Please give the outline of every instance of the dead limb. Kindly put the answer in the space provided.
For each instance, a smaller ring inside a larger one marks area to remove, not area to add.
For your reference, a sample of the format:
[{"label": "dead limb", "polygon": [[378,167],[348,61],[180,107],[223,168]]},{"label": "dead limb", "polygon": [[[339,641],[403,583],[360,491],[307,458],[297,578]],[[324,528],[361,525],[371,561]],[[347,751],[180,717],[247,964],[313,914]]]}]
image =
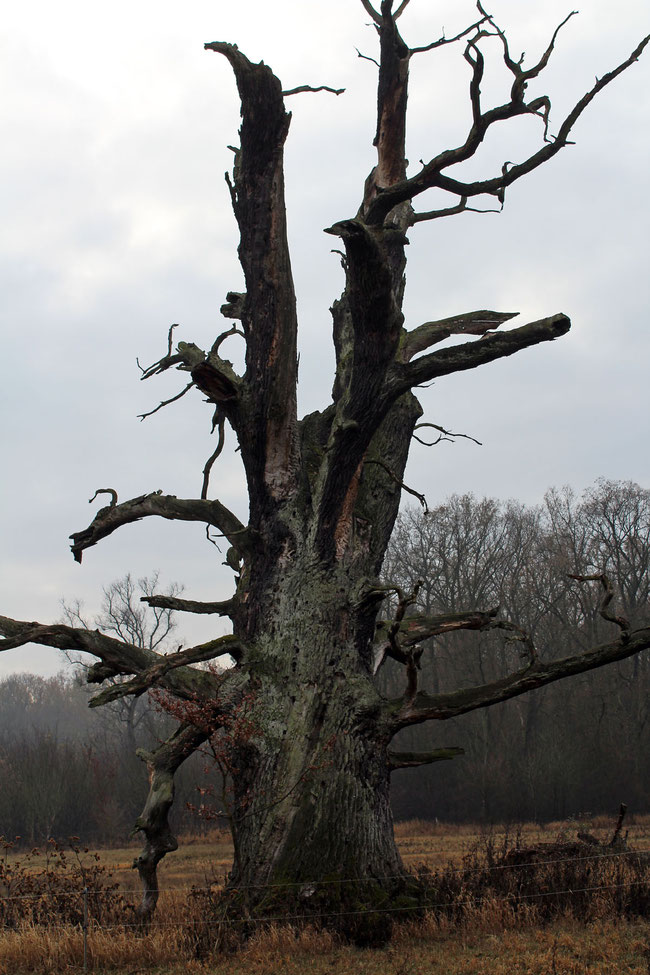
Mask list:
[{"label": "dead limb", "polygon": [[420,648],[405,651],[397,640],[401,624],[407,608],[415,603],[423,581],[418,579],[411,593],[405,594],[399,586],[394,589],[398,597],[398,604],[394,618],[387,627],[386,632],[388,644],[386,655],[407,666],[409,688],[414,681],[417,686],[417,675],[413,672],[419,665],[419,660],[422,652]]},{"label": "dead limb", "polygon": [[[215,355],[217,354],[222,343],[228,338],[236,334],[244,338],[246,337],[243,331],[234,324],[231,328],[221,333],[214,342],[211,348],[211,354]],[[223,305],[221,308],[222,315],[224,312],[224,308],[232,306]],[[246,296],[238,295],[237,298],[243,298]],[[226,297],[231,297],[233,293],[229,293]],[[239,317],[230,315],[226,317]]]},{"label": "dead limb", "polygon": [[207,495],[211,470],[216,460],[222,452],[225,441],[225,417],[217,411],[216,418],[216,424],[219,430],[217,446],[206,462],[203,471],[203,480],[201,494],[201,499],[207,499]]},{"label": "dead limb", "polygon": [[142,814],[136,821],[133,832],[143,832],[145,840],[143,849],[133,862],[133,868],[137,869],[143,890],[139,914],[144,921],[149,920],[156,907],[159,894],[157,867],[163,857],[178,848],[178,842],[169,825],[168,816],[174,797],[174,775],[180,766],[208,737],[207,732],[192,725],[187,724],[178,728],[172,736],[151,752],[139,748],[137,754],[147,765],[149,777],[149,791]]},{"label": "dead limb", "polygon": [[[397,640],[401,648],[411,647],[429,638],[460,630],[478,630],[490,628],[499,610],[499,606],[485,611],[475,611],[463,613],[430,615],[421,614],[413,615],[401,620],[380,620],[376,625],[374,645],[379,649],[391,644],[389,634],[393,631],[393,638]],[[392,630],[397,622],[399,629]]]},{"label": "dead limb", "polygon": [[106,688],[92,698],[89,705],[94,708],[131,695],[139,696],[153,687],[160,685],[168,675],[179,668],[192,664],[212,660],[222,656],[229,655],[236,659],[241,657],[244,649],[240,641],[233,635],[227,635],[203,644],[160,657],[160,655],[153,665],[142,671],[129,681],[114,684]]},{"label": "dead limb", "polygon": [[159,405],[152,410],[138,415],[141,420],[142,421],[157,412],[164,407],[182,398],[195,384],[193,380],[186,385],[182,391],[166,400],[162,401]]},{"label": "dead limb", "polygon": [[393,375],[387,380],[394,391],[400,393],[420,384],[442,376],[471,369],[511,355],[528,347],[547,341],[551,341],[565,334],[570,330],[570,321],[566,315],[560,313],[505,332],[487,335],[479,340],[428,353],[408,363],[395,363]]},{"label": "dead limb", "polygon": [[287,90],[283,90],[282,95],[285,97],[301,93],[314,93],[322,91],[326,91],[334,94],[338,96],[346,91],[344,88],[337,89],[323,85],[317,87],[313,87],[308,85],[303,85]]},{"label": "dead limb", "polygon": [[621,635],[619,639],[597,646],[577,655],[549,662],[539,660],[501,678],[481,685],[438,695],[419,693],[411,703],[401,698],[387,704],[387,719],[396,732],[400,728],[430,720],[445,720],[476,709],[488,707],[551,683],[625,659],[650,647],[650,626]]},{"label": "dead limb", "polygon": [[[139,675],[155,669],[157,665],[168,659],[155,652],[106,635],[97,630],[91,630],[59,624],[46,625],[35,622],[26,622],[0,616],[0,633],[6,638],[0,641],[0,651],[13,649],[28,643],[34,643],[65,651],[70,650],[85,652],[97,658],[99,662],[91,667],[88,674],[88,682],[101,682],[109,677]],[[213,674],[185,666],[167,669],[158,682],[161,687],[184,700],[193,699],[202,692],[213,693],[217,683]]]},{"label": "dead limb", "polygon": [[479,20],[475,22],[467,28],[452,37],[448,38],[443,33],[440,38],[426,45],[414,48],[410,48],[410,55],[421,53],[425,53],[443,46],[457,42],[471,33],[478,30],[487,19],[487,15],[484,14]]},{"label": "dead limb", "polygon": [[456,757],[465,754],[465,749],[458,747],[448,747],[435,749],[428,751],[417,752],[388,750],[388,764],[391,772],[398,769],[403,768],[419,767],[425,765],[441,761],[453,760]]},{"label": "dead limb", "polygon": [[[586,92],[564,119],[554,139],[548,136],[549,116],[551,104],[548,95],[539,96],[527,103],[524,96],[528,81],[539,75],[549,61],[560,26],[555,32],[549,46],[539,62],[530,69],[525,70],[510,57],[504,33],[490,20],[494,32],[500,37],[504,46],[504,62],[514,76],[509,101],[483,112],[480,105],[480,83],[483,71],[482,56],[477,45],[481,39],[491,33],[479,29],[475,37],[469,40],[466,56],[472,67],[472,79],[470,91],[473,113],[472,125],[464,143],[456,148],[443,151],[423,166],[417,174],[380,190],[366,211],[366,220],[371,224],[381,224],[389,213],[399,204],[412,200],[427,189],[436,188],[452,193],[461,199],[484,194],[496,196],[501,203],[507,187],[551,159],[566,146],[571,144],[569,137],[573,127],[581,115],[599,92],[637,60],[650,40],[650,36],[645,37],[628,57],[612,70],[597,79],[592,88]],[[489,128],[498,122],[527,114],[540,117],[544,123],[543,146],[522,162],[509,167],[504,166],[499,176],[467,182],[449,177],[445,172],[451,167],[472,157],[482,144]]]},{"label": "dead limb", "polygon": [[400,343],[399,360],[407,363],[417,354],[432,346],[440,343],[453,335],[464,335],[482,336],[489,332],[497,329],[506,322],[518,316],[519,312],[511,313],[505,313],[488,310],[479,310],[435,321],[427,322],[405,334]]},{"label": "dead limb", "polygon": [[89,503],[91,503],[96,499],[98,495],[103,494],[108,494],[111,496],[111,500],[109,504],[111,508],[116,506],[118,501],[118,494],[114,489],[110,488],[104,489],[97,489],[95,493],[91,499],[89,499]]},{"label": "dead limb", "polygon": [[389,466],[382,461],[374,459],[367,459],[364,464],[371,465],[376,465],[382,468],[397,485],[404,491],[417,499],[422,507],[425,514],[429,513],[426,497],[424,495],[409,487],[403,482]]},{"label": "dead limb", "polygon": [[483,630],[491,628],[500,607],[495,607],[485,612],[476,611],[465,613],[430,616],[419,614],[392,620],[381,620],[377,623],[372,648],[373,673],[377,673],[388,656],[407,666],[408,694],[417,690],[417,674],[423,650],[418,644],[433,637],[460,630]]},{"label": "dead limb", "polygon": [[537,650],[529,633],[525,630],[516,624],[507,620],[495,620],[490,625],[490,629],[500,629],[508,632],[512,634],[507,640],[519,643],[521,648],[521,656],[528,660],[530,667],[538,662]]},{"label": "dead limb", "polygon": [[81,563],[83,551],[114,532],[123,525],[138,521],[144,517],[157,516],[170,520],[193,521],[203,522],[217,528],[238,548],[245,548],[248,541],[247,530],[237,517],[218,501],[202,499],[183,500],[171,495],[164,495],[160,491],[134,498],[120,504],[115,504],[100,509],[89,527],[70,536],[73,543],[71,547],[75,560]]},{"label": "dead limb", "polygon": [[604,592],[602,601],[599,612],[602,618],[618,626],[622,632],[621,636],[623,639],[630,630],[630,623],[625,617],[612,614],[608,609],[609,605],[614,597],[614,591],[610,581],[607,575],[603,573],[596,573],[589,575],[585,575],[569,574],[568,577],[582,583],[590,581],[599,581],[603,588]]},{"label": "dead limb", "polygon": [[229,616],[233,611],[235,604],[235,599],[221,601],[207,602],[196,601],[173,596],[159,595],[141,597],[141,602],[146,602],[152,607],[198,614],[210,614],[222,616]]},{"label": "dead limb", "polygon": [[378,25],[382,23],[382,17],[374,8],[370,2],[370,0],[361,0],[362,5],[366,11],[372,19]]},{"label": "dead limb", "polygon": [[419,223],[431,221],[440,218],[466,212],[485,214],[502,213],[504,206],[504,200],[502,200],[499,207],[473,207],[467,205],[467,196],[461,196],[458,203],[449,207],[428,211],[412,212],[410,219],[410,225],[413,226]]},{"label": "dead limb", "polygon": [[447,441],[452,442],[457,438],[461,438],[468,439],[477,445],[482,447],[482,443],[472,436],[460,433],[455,433],[447,430],[439,425],[428,422],[416,424],[415,429],[428,428],[432,428],[439,431],[439,436],[432,442],[426,441],[419,437],[414,432],[413,438],[421,444],[428,447],[437,445],[440,441]]}]

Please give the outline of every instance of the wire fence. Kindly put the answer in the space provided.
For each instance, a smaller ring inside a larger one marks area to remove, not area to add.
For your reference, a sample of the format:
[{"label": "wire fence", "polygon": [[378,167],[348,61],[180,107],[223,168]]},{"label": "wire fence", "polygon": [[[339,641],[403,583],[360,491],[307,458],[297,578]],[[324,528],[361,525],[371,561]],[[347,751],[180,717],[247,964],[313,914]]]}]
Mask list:
[{"label": "wire fence", "polygon": [[[524,862],[516,862],[504,864],[485,864],[484,869],[488,871],[521,870],[544,866],[592,861],[599,862],[624,858],[645,859],[650,867],[650,851],[625,850],[609,853],[596,853],[579,856],[551,858],[541,858]],[[237,885],[236,890],[241,891],[248,890],[302,888],[310,885],[319,886],[374,883],[404,879],[404,873],[348,878],[328,878],[317,880],[305,880],[290,882]],[[158,892],[180,892],[213,891],[221,885],[214,882],[206,885],[189,885],[157,887]],[[89,895],[99,895],[116,892],[122,895],[141,895],[146,892],[142,887],[113,889],[109,891],[105,886],[97,888],[83,888]],[[48,891],[44,891],[13,895],[0,893],[0,902],[25,899],[38,899]],[[82,887],[75,891],[57,891],[56,896],[81,896]]]},{"label": "wire fence", "polygon": [[[22,893],[0,892],[0,909],[14,902],[26,906],[30,901],[46,908],[51,901],[53,919],[62,901],[76,899],[79,920],[74,926],[83,933],[83,972],[88,970],[89,950],[93,932],[129,931],[141,938],[150,938],[155,932],[172,928],[190,930],[205,929],[207,925],[235,929],[242,926],[320,922],[387,915],[398,917],[453,914],[469,906],[476,908],[487,902],[491,904],[510,904],[542,902],[548,898],[568,899],[645,887],[650,905],[650,851],[619,850],[606,853],[600,851],[583,855],[533,858],[522,862],[479,864],[486,875],[503,875],[503,871],[535,871],[580,864],[633,864],[641,875],[634,879],[622,880],[613,877],[611,882],[600,882],[532,890],[520,889],[499,894],[493,887],[478,893],[469,888],[461,899],[430,900],[426,898],[421,903],[344,909],[266,912],[257,914],[253,911],[228,917],[229,905],[227,900],[219,917],[177,917],[168,920],[163,917],[138,918],[136,904],[128,904],[127,897],[138,898],[147,892],[140,888],[120,889],[118,884],[101,887],[81,886],[77,889],[54,889],[46,883],[41,889]],[[300,881],[284,883],[256,883],[226,889],[229,894],[238,895],[255,892],[298,889],[308,891],[309,898],[320,889],[403,881],[405,874],[389,874],[382,876],[363,876]],[[106,923],[91,916],[91,909],[103,898],[119,900],[121,907],[130,910],[123,919]],[[215,882],[210,884],[161,887],[150,893],[218,896],[227,888]],[[0,930],[16,930],[16,919],[8,923],[0,920]]]}]

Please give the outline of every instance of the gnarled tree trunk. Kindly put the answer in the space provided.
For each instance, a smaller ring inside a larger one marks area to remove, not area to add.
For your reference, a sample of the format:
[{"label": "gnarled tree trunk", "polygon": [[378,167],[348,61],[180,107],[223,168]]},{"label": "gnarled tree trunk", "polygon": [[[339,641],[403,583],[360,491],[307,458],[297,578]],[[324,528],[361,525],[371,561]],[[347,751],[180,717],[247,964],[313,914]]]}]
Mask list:
[{"label": "gnarled tree trunk", "polygon": [[[184,728],[147,758],[153,787],[138,827],[148,840],[138,864],[145,888],[145,913],[155,905],[157,861],[175,844],[167,823],[174,769],[208,734],[220,734],[234,788],[232,818],[237,852],[230,885],[233,904],[256,917],[301,912],[343,927],[361,941],[385,938],[391,908],[414,903],[393,838],[388,792],[390,770],[453,757],[459,749],[400,755],[388,750],[393,736],[406,725],[451,717],[630,655],[650,645],[650,629],[634,630],[617,618],[618,638],[579,656],[549,663],[540,661],[528,636],[488,606],[432,619],[413,610],[417,595],[380,585],[379,572],[397,513],[411,438],[422,411],[412,390],[423,382],[479,366],[565,334],[571,323],[562,313],[504,332],[496,331],[514,314],[480,310],[406,329],[403,312],[407,233],[421,222],[472,209],[467,202],[485,193],[503,203],[506,188],[567,146],[573,124],[596,94],[640,55],[647,39],[615,70],[602,76],[569,113],[552,140],[546,139],[550,102],[546,95],[526,101],[526,87],[548,64],[557,32],[539,63],[527,69],[511,59],[505,35],[479,4],[480,18],[460,34],[412,49],[402,39],[396,23],[409,3],[361,1],[376,27],[380,43],[375,167],[367,178],[357,215],[334,223],[327,232],[340,239],[346,286],[332,310],[336,368],[331,403],[321,412],[297,418],[297,315],[286,228],[282,152],[291,121],[284,104],[286,93],[268,65],[251,63],[236,46],[220,41],[205,46],[231,63],[241,99],[242,123],[229,189],[241,237],[239,251],[246,291],[229,293],[221,312],[241,324],[219,335],[208,352],[186,341],[171,350],[144,373],[144,379],[174,366],[190,374],[190,383],[212,406],[220,443],[206,466],[200,499],[182,499],[156,491],[119,504],[116,492],[87,529],[72,536],[74,558],[122,525],[150,516],[202,522],[217,529],[230,543],[227,560],[238,575],[232,600],[205,604],[173,597],[146,597],[151,605],[230,616],[234,634],[164,657],[94,632],[0,619],[5,648],[32,641],[88,651],[100,658],[88,679],[128,678],[98,693],[95,704],[158,686],[184,703]],[[471,125],[463,145],[440,152],[408,177],[405,144],[409,64],[412,57],[451,42],[462,42],[470,76]],[[526,659],[520,668],[490,684],[430,696],[418,686],[419,640],[448,630],[496,627],[519,639]],[[492,124],[527,114],[542,118],[541,147],[521,164],[507,164],[491,178],[466,183],[448,171],[475,154]],[[237,436],[248,485],[250,512],[247,525],[209,495],[209,471],[222,446],[226,422]],[[482,41],[488,35],[499,37],[513,82],[505,103],[485,111],[481,105]],[[373,678],[387,655],[404,665],[404,693],[395,701],[382,698]],[[220,353],[224,342],[237,331],[246,341],[246,370],[240,376]],[[452,206],[416,214],[412,202],[429,188],[451,194]],[[221,674],[201,672],[191,665],[228,654],[236,664]],[[394,619],[377,623],[378,610],[390,591],[398,597]],[[468,336],[461,344],[434,349],[451,336]]]}]

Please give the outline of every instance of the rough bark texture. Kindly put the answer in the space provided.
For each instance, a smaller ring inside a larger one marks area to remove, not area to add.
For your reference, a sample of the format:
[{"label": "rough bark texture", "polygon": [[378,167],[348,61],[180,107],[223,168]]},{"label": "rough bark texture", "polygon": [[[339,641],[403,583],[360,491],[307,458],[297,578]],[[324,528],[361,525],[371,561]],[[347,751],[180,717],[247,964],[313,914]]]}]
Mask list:
[{"label": "rough bark texture", "polygon": [[[175,769],[208,736],[218,736],[225,766],[232,775],[235,858],[230,884],[240,908],[257,916],[278,914],[278,905],[343,927],[358,940],[380,940],[389,932],[388,916],[407,883],[393,837],[389,798],[390,770],[453,758],[459,748],[404,754],[388,749],[393,735],[406,725],[462,713],[624,657],[650,646],[650,631],[621,629],[617,640],[574,659],[540,663],[529,639],[491,607],[469,607],[466,613],[430,619],[413,611],[417,596],[380,584],[379,573],[398,509],[411,437],[422,412],[412,388],[437,377],[479,366],[565,334],[571,323],[562,313],[504,332],[496,332],[514,313],[479,310],[405,329],[403,312],[406,231],[419,222],[466,209],[468,198],[485,192],[503,201],[506,186],[566,146],[571,126],[599,90],[639,56],[647,39],[618,68],[601,78],[565,119],[556,137],[528,159],[487,180],[465,185],[446,171],[475,153],[492,123],[527,114],[540,116],[546,141],[550,103],[546,96],[525,102],[526,83],[547,65],[555,39],[538,65],[527,70],[511,60],[504,34],[480,7],[481,18],[456,37],[409,49],[395,23],[407,7],[383,0],[379,10],[363,0],[379,35],[376,165],[367,178],[357,214],[328,228],[344,249],[345,288],[332,308],[336,371],[331,403],[321,412],[297,419],[297,313],[287,238],[282,153],[290,126],[280,82],[266,64],[253,64],[232,43],[212,42],[205,48],[226,58],[233,69],[241,101],[242,122],[229,189],[240,233],[239,252],[246,292],[229,292],[222,313],[240,323],[246,346],[246,368],[240,377],[219,350],[233,329],[218,336],[209,352],[183,341],[159,360],[142,374],[145,379],[174,366],[191,374],[191,383],[212,406],[220,444],[205,468],[202,498],[185,500],[157,492],[119,503],[116,492],[87,529],[72,535],[74,558],[123,525],[150,516],[202,522],[219,530],[230,542],[227,560],[236,572],[236,592],[229,601],[207,602],[150,596],[150,604],[184,611],[231,616],[234,634],[163,658],[98,633],[0,618],[5,649],[30,641],[91,652],[99,658],[88,679],[125,678],[98,694],[95,704],[157,686],[185,703],[184,722],[172,738],[144,758],[150,770],[151,791],[137,829],[145,833],[145,848],[135,862],[143,882],[145,916],[156,906],[156,863],[177,845],[167,826]],[[471,128],[462,146],[440,152],[408,178],[405,143],[410,57],[451,42],[463,42],[470,71]],[[419,687],[419,641],[437,633],[498,627],[516,635],[529,658],[525,667],[495,683],[435,697]],[[247,526],[207,493],[210,469],[222,446],[226,420],[237,437],[247,479],[251,513]],[[505,65],[515,78],[508,101],[484,113],[481,107],[482,39],[488,33],[501,37]],[[382,699],[373,677],[387,655],[405,666],[405,691],[399,702]],[[413,200],[428,188],[446,189],[456,201],[443,211],[415,214]],[[192,664],[230,653],[236,665],[221,675],[197,670]],[[398,598],[394,619],[377,623],[378,609],[392,592]],[[471,338],[453,347],[430,351],[453,334]]]}]

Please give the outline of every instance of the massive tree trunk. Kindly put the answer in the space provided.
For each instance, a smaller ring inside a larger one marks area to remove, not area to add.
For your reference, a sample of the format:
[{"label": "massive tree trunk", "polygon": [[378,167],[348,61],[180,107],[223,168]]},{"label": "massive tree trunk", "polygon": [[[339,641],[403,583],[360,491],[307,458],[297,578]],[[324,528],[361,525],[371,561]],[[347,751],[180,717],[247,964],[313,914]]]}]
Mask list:
[{"label": "massive tree trunk", "polygon": [[[495,331],[514,314],[481,310],[405,329],[403,312],[406,233],[420,222],[464,211],[473,197],[488,194],[502,202],[508,185],[551,158],[568,143],[572,125],[600,89],[638,57],[645,42],[615,70],[600,78],[563,121],[556,135],[521,164],[506,164],[495,177],[466,184],[446,171],[474,155],[492,124],[524,115],[540,116],[546,136],[550,103],[546,97],[525,101],[526,86],[547,65],[556,35],[539,63],[528,69],[511,59],[505,36],[487,14],[456,36],[409,49],[396,26],[409,1],[383,0],[380,10],[363,0],[380,38],[376,149],[378,161],[366,181],[357,215],[334,223],[327,232],[341,239],[345,287],[332,308],[336,369],[331,403],[321,412],[297,419],[297,314],[287,237],[283,177],[283,147],[291,122],[283,103],[288,93],[266,64],[252,64],[236,46],[217,41],[205,47],[225,57],[235,73],[243,121],[229,188],[240,235],[239,251],[246,291],[229,293],[222,314],[242,324],[218,336],[209,352],[182,341],[173,353],[171,329],[167,353],[144,373],[144,379],[174,366],[190,374],[192,387],[211,403],[220,443],[205,468],[201,499],[182,499],[156,492],[118,504],[116,492],[87,529],[72,536],[74,558],[122,525],[150,516],[202,522],[217,529],[229,542],[228,562],[238,574],[234,597],[219,604],[150,596],[150,605],[230,616],[234,634],[166,657],[87,631],[0,619],[5,648],[32,641],[88,650],[101,659],[88,675],[91,682],[121,675],[130,678],[98,693],[96,704],[158,685],[181,702],[182,730],[146,759],[153,789],[138,825],[148,840],[138,864],[146,891],[145,913],[156,905],[155,865],[174,844],[167,822],[175,769],[200,741],[213,735],[232,775],[235,860],[230,884],[234,903],[258,917],[292,909],[343,926],[361,940],[383,938],[389,929],[384,913],[404,903],[406,878],[394,843],[388,795],[390,770],[452,757],[458,749],[398,755],[388,749],[394,734],[409,724],[454,716],[635,653],[650,645],[650,630],[633,631],[622,621],[618,638],[581,656],[549,664],[539,661],[529,638],[489,606],[435,619],[413,613],[416,595],[380,585],[379,573],[398,509],[410,442],[422,410],[411,389],[435,378],[479,366],[567,333],[570,322],[562,313],[504,332]],[[471,125],[463,145],[441,152],[408,177],[405,144],[408,71],[411,57],[460,40],[470,69]],[[429,696],[418,687],[419,641],[440,632],[497,626],[520,639],[526,659],[522,668],[488,685]],[[226,421],[237,437],[248,484],[250,515],[246,525],[208,494],[210,469],[221,448]],[[514,77],[509,99],[486,112],[481,108],[482,40],[488,33],[501,39],[505,66]],[[387,655],[404,665],[404,694],[392,702],[381,697],[373,677]],[[246,341],[246,370],[240,376],[220,353],[222,344],[237,331]],[[415,213],[411,202],[428,189],[447,191],[455,202],[442,210]],[[228,653],[236,665],[220,674],[196,670],[191,664]],[[378,611],[391,590],[398,599],[394,619],[377,624]],[[430,350],[453,334],[470,340],[439,350]]]}]

